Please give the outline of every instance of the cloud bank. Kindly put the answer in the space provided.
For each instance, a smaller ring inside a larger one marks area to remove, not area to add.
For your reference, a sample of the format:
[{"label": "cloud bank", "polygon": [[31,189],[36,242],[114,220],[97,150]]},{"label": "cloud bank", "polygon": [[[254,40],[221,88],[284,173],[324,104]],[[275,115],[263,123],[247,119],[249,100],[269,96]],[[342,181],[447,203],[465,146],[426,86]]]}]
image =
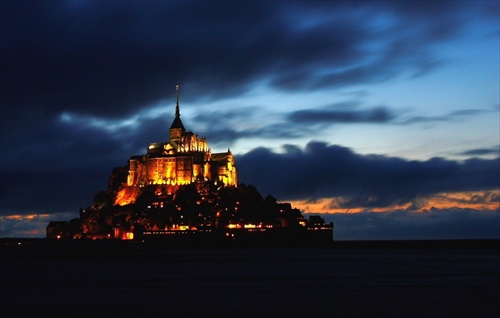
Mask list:
[{"label": "cloud bank", "polygon": [[418,161],[380,155],[360,155],[345,147],[319,142],[310,142],[304,149],[291,145],[284,147],[284,153],[277,153],[263,147],[256,149],[237,158],[240,176],[244,183],[254,184],[264,193],[274,193],[279,197],[285,199],[313,200],[331,197],[344,197],[343,207],[350,208],[359,206],[372,207],[382,207],[406,203],[422,195],[443,192],[473,191],[498,189],[500,177],[499,159],[485,159],[473,158],[460,162],[436,157],[425,161]]},{"label": "cloud bank", "polygon": [[275,90],[298,91],[385,81],[403,75],[422,76],[446,63],[432,51],[434,44],[455,38],[465,29],[472,13],[485,19],[495,19],[491,13],[499,4],[484,2],[479,7],[465,2],[441,2],[437,4],[384,2],[367,2],[362,4],[349,2],[296,2],[284,5],[278,2],[215,3],[211,2],[149,2],[147,6],[137,2],[118,3],[80,2],[9,2],[2,2],[1,19],[2,56],[1,63],[2,73],[0,89],[3,107],[21,107],[28,113],[53,116],[70,108],[77,113],[117,118],[153,104],[173,95],[167,88],[180,82],[191,88],[190,99],[218,99],[236,95],[263,81]]}]

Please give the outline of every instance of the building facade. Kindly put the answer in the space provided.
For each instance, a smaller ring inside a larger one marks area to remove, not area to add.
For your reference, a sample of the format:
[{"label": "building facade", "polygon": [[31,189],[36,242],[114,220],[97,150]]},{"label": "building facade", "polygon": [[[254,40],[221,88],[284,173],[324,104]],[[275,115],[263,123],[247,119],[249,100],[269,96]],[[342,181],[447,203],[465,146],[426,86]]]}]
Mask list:
[{"label": "building facade", "polygon": [[177,85],[175,116],[169,130],[169,140],[165,142],[151,143],[148,147],[145,155],[131,157],[128,162],[128,172],[126,186],[122,190],[115,203],[120,205],[132,203],[129,197],[135,192],[133,188],[151,185],[184,185],[196,182],[206,182],[221,183],[227,186],[237,186],[238,182],[236,165],[234,157],[230,150],[222,153],[212,153],[205,138],[202,138],[190,131],[186,131],[180,117],[179,96],[179,86]]}]

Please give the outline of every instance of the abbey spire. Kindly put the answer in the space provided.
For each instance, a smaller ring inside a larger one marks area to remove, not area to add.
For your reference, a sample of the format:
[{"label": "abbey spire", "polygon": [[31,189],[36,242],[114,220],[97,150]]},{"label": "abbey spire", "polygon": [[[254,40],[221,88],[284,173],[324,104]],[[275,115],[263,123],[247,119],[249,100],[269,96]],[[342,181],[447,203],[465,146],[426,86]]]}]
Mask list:
[{"label": "abbey spire", "polygon": [[170,127],[170,139],[169,139],[172,146],[177,145],[181,142],[180,141],[182,135],[185,131],[184,125],[183,124],[180,118],[179,96],[179,85],[176,85],[176,101],[175,116],[173,121]]},{"label": "abbey spire", "polygon": [[179,100],[179,86],[177,83],[176,88],[176,106],[175,117],[180,117]]}]

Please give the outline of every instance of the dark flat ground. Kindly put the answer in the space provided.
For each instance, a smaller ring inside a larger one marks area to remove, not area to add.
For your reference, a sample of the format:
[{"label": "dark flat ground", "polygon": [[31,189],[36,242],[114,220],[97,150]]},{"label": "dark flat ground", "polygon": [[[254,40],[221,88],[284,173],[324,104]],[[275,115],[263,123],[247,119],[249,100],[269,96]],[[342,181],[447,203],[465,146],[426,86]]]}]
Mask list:
[{"label": "dark flat ground", "polygon": [[2,246],[0,268],[0,317],[54,316],[66,317],[323,317],[500,317],[500,241],[476,241],[438,242],[336,242],[332,247],[312,248],[178,248],[117,244],[104,244],[47,246],[43,244],[25,247]]}]

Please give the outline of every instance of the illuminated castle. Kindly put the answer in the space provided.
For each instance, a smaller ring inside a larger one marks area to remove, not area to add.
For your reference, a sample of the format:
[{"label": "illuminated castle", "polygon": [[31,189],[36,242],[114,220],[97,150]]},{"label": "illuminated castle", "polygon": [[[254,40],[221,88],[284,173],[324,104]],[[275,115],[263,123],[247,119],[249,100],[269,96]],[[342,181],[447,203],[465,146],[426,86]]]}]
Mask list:
[{"label": "illuminated castle", "polygon": [[123,205],[133,203],[136,197],[138,187],[143,187],[149,185],[168,185],[173,186],[184,185],[196,182],[204,182],[221,183],[227,186],[237,186],[238,182],[235,160],[230,150],[222,153],[212,153],[205,138],[201,138],[196,134],[186,130],[180,118],[179,97],[179,85],[176,85],[176,99],[175,116],[169,131],[169,141],[150,144],[145,155],[133,156],[128,160],[128,174],[126,180],[126,186],[120,190],[115,200],[115,204]]},{"label": "illuminated castle", "polygon": [[47,239],[108,239],[148,241],[160,241],[172,244],[205,244],[216,246],[220,244],[300,244],[330,244],[333,238],[333,223],[326,224],[320,216],[310,216],[308,220],[289,203],[280,203],[271,194],[264,198],[253,185],[238,184],[235,160],[230,150],[223,153],[212,153],[205,138],[186,130],[180,118],[179,99],[179,86],[176,86],[175,116],[169,130],[169,141],[149,144],[145,155],[131,157],[126,166],[116,167],[112,171],[107,189],[96,194],[93,205],[80,209],[79,217],[68,222],[50,222],[47,227]]}]

